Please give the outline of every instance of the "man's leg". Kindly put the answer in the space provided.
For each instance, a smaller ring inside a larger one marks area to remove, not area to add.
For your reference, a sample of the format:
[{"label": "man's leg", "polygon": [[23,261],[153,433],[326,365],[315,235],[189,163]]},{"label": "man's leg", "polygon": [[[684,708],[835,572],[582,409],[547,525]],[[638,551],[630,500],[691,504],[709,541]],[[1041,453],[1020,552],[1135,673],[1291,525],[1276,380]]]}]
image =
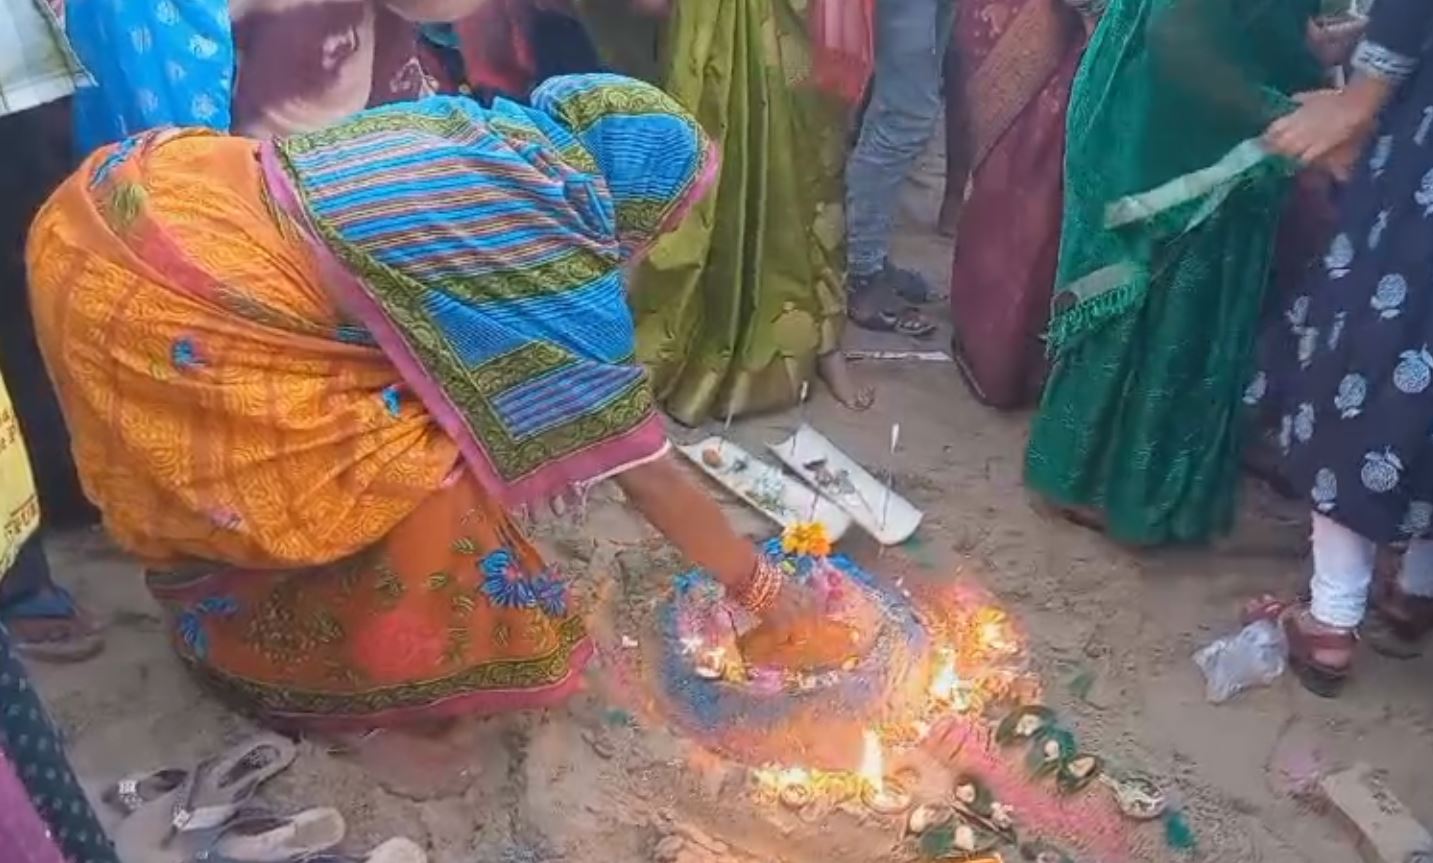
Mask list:
[{"label": "man's leg", "polygon": [[871,101],[864,118],[859,140],[847,167],[848,272],[853,280],[871,278],[882,271],[886,263],[889,237],[900,188],[935,130],[941,109],[943,62],[954,12],[953,0],[876,0],[876,65]]},{"label": "man's leg", "polygon": [[103,642],[93,621],[78,607],[70,594],[53,582],[41,537],[37,534],[24,543],[9,571],[0,578],[0,623],[9,629],[15,650],[30,658],[58,662],[80,661],[94,655],[102,648]]}]

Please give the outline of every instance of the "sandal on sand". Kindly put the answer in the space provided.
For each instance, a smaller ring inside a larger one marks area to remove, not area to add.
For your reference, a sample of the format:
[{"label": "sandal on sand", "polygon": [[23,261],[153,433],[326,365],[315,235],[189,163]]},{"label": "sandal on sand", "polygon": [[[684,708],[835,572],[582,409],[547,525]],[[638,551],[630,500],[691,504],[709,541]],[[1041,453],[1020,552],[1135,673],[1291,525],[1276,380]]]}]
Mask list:
[{"label": "sandal on sand", "polygon": [[131,815],[144,806],[178,788],[188,776],[188,771],[177,768],[164,768],[157,770],[130,774],[105,788],[100,795],[102,800],[113,809],[125,816]]},{"label": "sandal on sand", "polygon": [[923,339],[933,334],[937,328],[935,324],[926,318],[916,309],[908,308],[899,312],[888,309],[881,309],[865,315],[861,315],[853,309],[847,313],[849,318],[857,327],[875,332],[890,332],[912,338]]},{"label": "sandal on sand", "polygon": [[253,794],[257,787],[291,765],[296,756],[296,747],[290,739],[274,734],[261,734],[232,748],[221,756],[201,762],[189,775],[179,789],[179,796],[173,812],[172,824],[176,830],[205,830],[224,825]]},{"label": "sandal on sand", "polygon": [[340,813],[332,808],[322,807],[284,816],[258,811],[242,814],[214,833],[212,844],[195,855],[195,860],[207,863],[293,863],[310,860],[338,846],[346,835],[346,825]]},{"label": "sandal on sand", "polygon": [[297,755],[293,742],[278,735],[263,734],[237,745],[218,757],[205,760],[188,773],[177,787],[141,805],[118,826],[113,837],[120,859],[140,863],[181,863],[195,852],[211,844],[214,833],[233,817],[262,783],[288,767]]},{"label": "sandal on sand", "polygon": [[[1352,654],[1356,646],[1357,636],[1354,630],[1332,630],[1321,632],[1310,632],[1305,627],[1310,615],[1306,607],[1296,607],[1288,610],[1282,617],[1282,624],[1289,643],[1289,664],[1305,688],[1321,697],[1334,698],[1341,692],[1350,674]],[[1314,659],[1317,652],[1348,654],[1350,662],[1340,665],[1327,664]]]},{"label": "sandal on sand", "polygon": [[82,610],[68,591],[56,584],[29,596],[7,603],[0,620],[9,628],[15,650],[24,657],[45,662],[65,663],[80,662],[97,654],[103,647],[103,640],[96,625]]},{"label": "sandal on sand", "polygon": [[357,857],[338,854],[320,854],[308,859],[303,863],[427,863],[428,857],[421,847],[409,839],[400,837],[391,839],[379,845],[366,855]]},{"label": "sandal on sand", "polygon": [[935,332],[937,326],[923,315],[919,309],[911,308],[880,275],[857,279],[853,278],[847,288],[847,316],[857,327],[876,332],[891,332],[913,338],[925,338]]}]

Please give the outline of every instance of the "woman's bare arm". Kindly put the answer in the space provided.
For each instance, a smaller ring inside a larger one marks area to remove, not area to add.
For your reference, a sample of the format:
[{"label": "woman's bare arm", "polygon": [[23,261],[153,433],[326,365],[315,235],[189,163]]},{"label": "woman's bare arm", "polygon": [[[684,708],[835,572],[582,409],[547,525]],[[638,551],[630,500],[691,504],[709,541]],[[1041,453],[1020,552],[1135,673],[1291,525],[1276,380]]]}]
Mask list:
[{"label": "woman's bare arm", "polygon": [[734,595],[739,594],[751,578],[757,558],[753,543],[736,533],[715,501],[691,480],[670,455],[620,474],[616,480],[630,501],[654,527],[667,537],[691,562],[707,570]]}]

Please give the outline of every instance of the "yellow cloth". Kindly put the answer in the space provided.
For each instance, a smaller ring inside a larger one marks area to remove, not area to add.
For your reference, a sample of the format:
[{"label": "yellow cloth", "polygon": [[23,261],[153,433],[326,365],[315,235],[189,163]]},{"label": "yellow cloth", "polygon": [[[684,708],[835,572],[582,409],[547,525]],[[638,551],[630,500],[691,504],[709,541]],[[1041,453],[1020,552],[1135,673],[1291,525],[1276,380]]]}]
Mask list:
[{"label": "yellow cloth", "polygon": [[76,462],[87,496],[101,509],[107,530],[125,548],[153,562],[194,558],[265,569],[322,565],[353,554],[378,542],[444,483],[458,462],[457,447],[413,397],[398,394],[399,374],[377,346],[349,337],[343,316],[326,295],[317,264],[290,225],[277,222],[265,198],[253,140],[173,131],[96,152],[49,200],[32,226],[27,252],[31,299],[39,341],[73,436]]},{"label": "yellow cloth", "polygon": [[3,528],[0,532],[0,579],[9,570],[21,546],[38,528],[40,511],[27,453],[13,406],[3,381],[0,379],[0,517],[3,521]]}]

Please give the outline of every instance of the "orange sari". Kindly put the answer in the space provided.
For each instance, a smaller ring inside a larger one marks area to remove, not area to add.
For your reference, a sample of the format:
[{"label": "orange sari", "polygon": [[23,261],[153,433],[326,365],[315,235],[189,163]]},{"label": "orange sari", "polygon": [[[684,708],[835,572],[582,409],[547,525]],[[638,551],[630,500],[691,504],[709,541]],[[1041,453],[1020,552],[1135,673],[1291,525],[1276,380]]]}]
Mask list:
[{"label": "orange sari", "polygon": [[590,650],[579,621],[567,608],[565,588],[501,509],[459,465],[458,448],[402,384],[398,373],[380,349],[336,307],[325,291],[311,249],[267,197],[253,141],[193,132],[159,132],[97,152],[63,185],[37,217],[27,251],[36,331],[72,431],[81,480],[119,543],[153,563],[148,585],[170,616],[179,653],[203,675],[262,715],[286,722],[371,725],[428,716],[546,704],[570,692]]}]

